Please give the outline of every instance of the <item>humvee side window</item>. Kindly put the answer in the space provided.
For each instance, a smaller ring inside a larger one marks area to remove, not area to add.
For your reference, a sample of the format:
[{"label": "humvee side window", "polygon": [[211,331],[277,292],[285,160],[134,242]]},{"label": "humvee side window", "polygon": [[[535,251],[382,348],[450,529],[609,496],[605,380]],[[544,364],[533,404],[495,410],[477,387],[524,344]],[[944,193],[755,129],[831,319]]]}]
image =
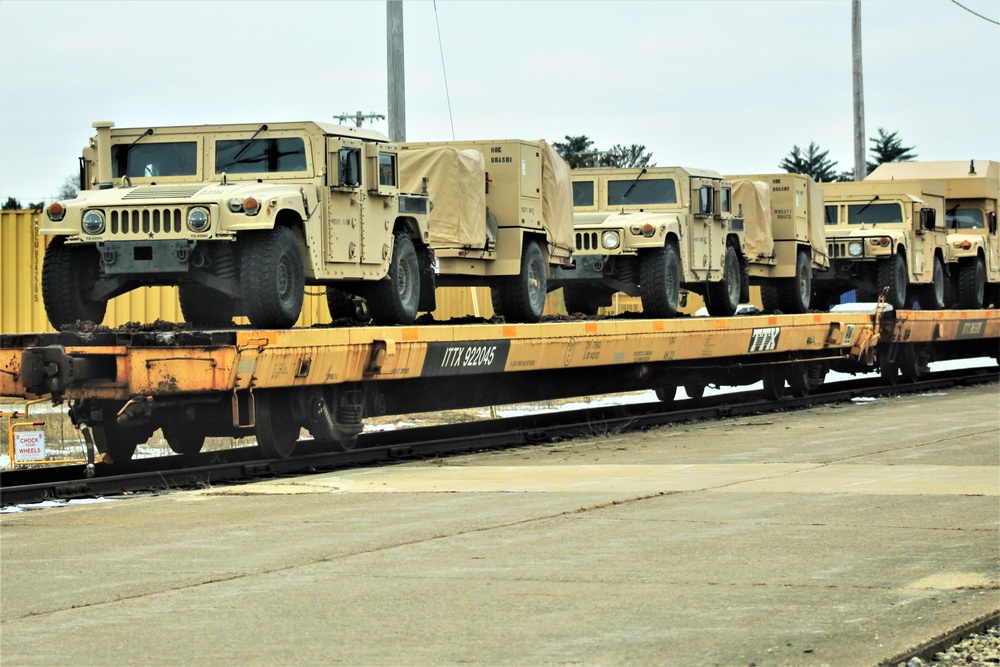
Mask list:
[{"label": "humvee side window", "polygon": [[396,156],[391,154],[384,154],[380,153],[378,157],[378,163],[379,185],[388,186],[397,186],[396,173]]},{"label": "humvee side window", "polygon": [[723,213],[731,213],[731,188],[722,188],[720,194],[720,211]]},{"label": "humvee side window", "polygon": [[834,205],[826,205],[825,208],[825,225],[836,225],[838,221],[838,206]]},{"label": "humvee side window", "polygon": [[338,181],[340,186],[344,187],[357,188],[360,184],[360,180],[361,151],[357,148],[342,148],[339,153],[338,166]]},{"label": "humvee side window", "polygon": [[592,207],[594,204],[594,189],[595,183],[592,181],[575,181],[572,183],[573,195],[573,207]]},{"label": "humvee side window", "polygon": [[871,203],[869,204],[848,205],[848,224],[868,224],[891,223],[903,223],[902,209],[899,204],[877,204]]},{"label": "humvee side window", "polygon": [[111,147],[112,159],[112,174],[116,179],[123,176],[136,177],[191,176],[197,174],[197,142],[165,142],[129,144],[116,144]]},{"label": "humvee side window", "polygon": [[305,171],[307,167],[304,140],[298,136],[286,138],[257,138],[248,144],[248,139],[228,140],[217,140],[216,145],[216,157],[215,172],[230,174],[298,172]]},{"label": "humvee side window", "polygon": [[661,204],[677,204],[677,199],[675,182],[671,179],[663,179],[637,180],[633,178],[625,180],[608,180],[608,206],[628,205]]},{"label": "humvee side window", "polygon": [[699,190],[699,194],[700,204],[699,211],[701,215],[711,215],[714,213],[713,208],[714,190],[712,186],[702,186]]},{"label": "humvee side window", "polygon": [[985,228],[985,221],[982,210],[975,208],[957,208],[946,212],[946,225],[948,228],[961,229],[981,229]]}]

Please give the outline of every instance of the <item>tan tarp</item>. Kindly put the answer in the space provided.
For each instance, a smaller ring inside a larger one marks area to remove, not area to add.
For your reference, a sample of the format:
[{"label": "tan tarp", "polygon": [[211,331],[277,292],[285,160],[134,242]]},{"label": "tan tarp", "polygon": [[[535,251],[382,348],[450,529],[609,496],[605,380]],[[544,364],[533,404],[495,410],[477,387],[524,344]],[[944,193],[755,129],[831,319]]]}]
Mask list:
[{"label": "tan tarp", "polygon": [[542,163],[542,209],[543,225],[549,243],[570,251],[575,247],[571,174],[569,165],[546,141],[540,140]]},{"label": "tan tarp", "polygon": [[807,176],[808,192],[809,230],[810,244],[815,253],[825,257],[827,253],[825,231],[825,207],[822,187]]},{"label": "tan tarp", "polygon": [[746,258],[752,263],[759,258],[772,258],[774,250],[770,196],[769,188],[766,183],[747,179],[734,180],[732,189],[734,209],[738,212],[742,209],[745,222],[744,229]]},{"label": "tan tarp", "polygon": [[483,154],[475,150],[460,150],[450,147],[432,147],[421,149],[399,151],[400,191],[414,193],[422,191],[422,178],[428,178],[428,190],[433,206],[428,223],[432,248],[484,248],[487,242],[485,188],[485,160]]}]

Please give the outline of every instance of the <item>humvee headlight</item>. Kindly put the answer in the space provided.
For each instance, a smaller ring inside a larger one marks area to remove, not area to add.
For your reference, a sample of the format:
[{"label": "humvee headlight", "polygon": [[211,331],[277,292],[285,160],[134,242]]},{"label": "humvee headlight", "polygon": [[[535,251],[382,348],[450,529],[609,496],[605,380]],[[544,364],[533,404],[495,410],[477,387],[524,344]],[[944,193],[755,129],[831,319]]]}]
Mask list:
[{"label": "humvee headlight", "polygon": [[104,230],[105,224],[105,219],[102,213],[96,210],[90,210],[83,215],[82,222],[82,228],[87,234],[94,235],[99,234]]},{"label": "humvee headlight", "polygon": [[861,242],[856,241],[849,243],[848,248],[848,255],[852,257],[858,257],[862,256],[863,246]]},{"label": "humvee headlight", "polygon": [[65,208],[58,202],[54,202],[48,207],[47,212],[49,218],[53,221],[57,222],[62,220],[65,214]]},{"label": "humvee headlight", "polygon": [[605,249],[616,249],[620,244],[620,237],[617,231],[605,231],[602,235],[602,244]]},{"label": "humvee headlight", "polygon": [[189,211],[187,218],[188,227],[195,232],[203,232],[208,229],[210,222],[209,214],[205,209],[199,208],[194,208]]}]

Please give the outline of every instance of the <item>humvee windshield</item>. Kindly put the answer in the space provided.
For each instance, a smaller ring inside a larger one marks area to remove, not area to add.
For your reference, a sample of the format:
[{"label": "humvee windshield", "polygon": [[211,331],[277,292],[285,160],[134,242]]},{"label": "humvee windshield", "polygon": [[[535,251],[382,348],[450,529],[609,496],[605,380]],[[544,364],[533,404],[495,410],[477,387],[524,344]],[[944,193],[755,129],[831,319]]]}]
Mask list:
[{"label": "humvee windshield", "polygon": [[197,142],[164,142],[129,144],[116,144],[111,147],[113,177],[119,178],[123,176],[136,177],[192,176],[197,174]]},{"label": "humvee windshield", "polygon": [[825,225],[836,225],[838,221],[838,206],[834,205],[826,205],[825,208]]},{"label": "humvee windshield", "polygon": [[580,181],[572,183],[573,193],[573,207],[590,207],[594,205],[594,181]]},{"label": "humvee windshield", "polygon": [[228,174],[301,172],[306,170],[306,157],[304,140],[298,136],[287,138],[258,138],[249,143],[247,139],[231,140],[220,140],[216,142],[216,156],[215,173],[220,174],[224,172]]},{"label": "humvee windshield", "polygon": [[975,208],[959,208],[946,212],[946,227],[956,229],[981,229],[985,227],[983,212]]},{"label": "humvee windshield", "polygon": [[899,204],[890,204],[864,204],[850,205],[848,208],[848,224],[869,224],[892,223],[899,223],[903,222],[902,209]]},{"label": "humvee windshield", "polygon": [[676,204],[677,202],[676,187],[673,179],[660,179],[640,180],[631,179],[627,180],[608,180],[608,205]]}]

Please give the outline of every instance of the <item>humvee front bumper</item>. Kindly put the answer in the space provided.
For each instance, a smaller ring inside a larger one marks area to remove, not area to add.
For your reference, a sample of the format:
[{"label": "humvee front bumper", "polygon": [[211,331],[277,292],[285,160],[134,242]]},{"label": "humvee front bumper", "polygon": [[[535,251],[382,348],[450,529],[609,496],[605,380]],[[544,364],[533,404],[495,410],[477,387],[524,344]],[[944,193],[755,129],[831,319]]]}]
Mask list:
[{"label": "humvee front bumper", "polygon": [[126,241],[97,242],[97,248],[101,255],[101,268],[105,275],[162,274],[167,273],[186,273],[190,271],[192,257],[197,240],[175,239],[173,240]]}]

